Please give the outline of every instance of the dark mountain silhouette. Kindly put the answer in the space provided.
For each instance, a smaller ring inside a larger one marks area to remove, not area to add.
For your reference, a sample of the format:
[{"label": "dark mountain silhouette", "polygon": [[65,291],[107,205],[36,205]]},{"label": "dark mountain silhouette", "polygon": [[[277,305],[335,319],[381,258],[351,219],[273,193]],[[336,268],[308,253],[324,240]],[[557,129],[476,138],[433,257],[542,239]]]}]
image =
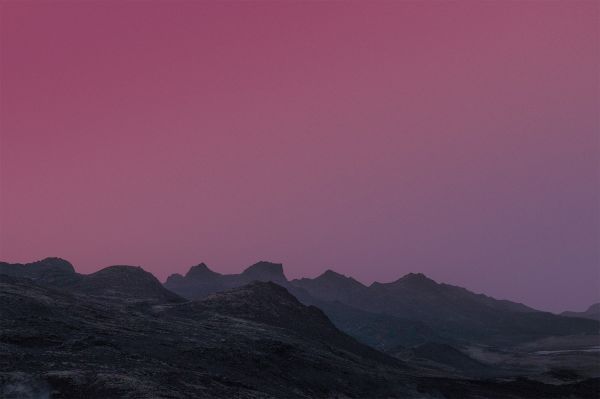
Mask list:
[{"label": "dark mountain silhouette", "polygon": [[507,301],[500,301],[481,294],[475,294],[463,288],[445,284],[440,284],[422,274],[411,273],[391,283],[374,283],[360,295],[352,295],[347,303],[351,305],[369,310],[401,317],[430,321],[468,319],[479,313],[514,312],[534,312],[536,311],[523,305]]},{"label": "dark mountain silhouette", "polygon": [[265,282],[270,281],[284,285],[286,284],[287,280],[284,274],[282,265],[269,262],[261,261],[249,267],[239,274],[223,275],[210,270],[206,264],[202,263],[196,266],[191,267],[185,276],[178,274],[174,274],[169,276],[164,286],[168,289],[190,299],[201,299],[213,293],[241,286],[254,281],[261,281]]},{"label": "dark mountain silhouette", "polygon": [[561,316],[572,317],[584,318],[589,319],[596,320],[600,321],[600,303],[596,303],[592,305],[586,310],[582,312],[568,311],[561,313]]},{"label": "dark mountain silhouette", "polygon": [[4,262],[0,262],[0,274],[13,276],[17,277],[28,278],[41,284],[61,285],[66,284],[70,284],[78,280],[79,276],[71,264],[66,260],[54,257],[50,257],[36,262],[25,264],[11,264]]},{"label": "dark mountain silhouette", "polygon": [[304,278],[290,281],[292,285],[299,287],[307,291],[311,295],[316,298],[328,301],[334,301],[347,302],[351,300],[351,296],[362,293],[367,290],[366,286],[352,278],[342,275],[331,270],[327,270],[322,274],[314,279]]},{"label": "dark mountain silhouette", "polygon": [[221,274],[215,272],[209,269],[206,264],[202,263],[201,264],[191,267],[185,277],[196,280],[200,280],[209,281],[217,278],[221,276]]},{"label": "dark mountain silhouette", "polygon": [[[321,310],[301,303],[283,287],[273,283],[258,282],[211,295],[200,301],[182,301],[159,285],[154,277],[139,267],[113,266],[89,275],[79,275],[62,266],[56,268],[75,277],[66,284],[61,280],[53,284],[21,265],[0,276],[0,396],[10,399],[28,397],[77,398],[137,397],[176,398],[198,397],[207,398],[353,398],[538,398],[593,398],[599,387],[597,379],[559,385],[550,385],[523,379],[513,379],[476,381],[459,377],[442,369],[431,371],[417,362],[409,365],[360,343],[337,329]],[[427,345],[410,349],[418,357],[446,367],[468,367],[470,361],[451,349]],[[253,268],[252,277],[278,276],[280,268],[268,264]],[[16,274],[26,274],[37,278],[23,277]]]},{"label": "dark mountain silhouette", "polygon": [[72,293],[82,292],[89,296],[103,296],[115,299],[162,302],[169,301],[184,301],[180,296],[166,289],[152,274],[145,271],[140,267],[128,266],[111,266],[88,275],[78,274],[70,263],[60,258],[47,258],[37,262],[26,264],[16,264],[0,263],[0,275],[9,275],[15,277],[30,279],[38,284],[54,288],[59,288]]},{"label": "dark mountain silhouette", "polygon": [[288,281],[283,272],[283,268],[282,264],[261,261],[245,269],[238,278],[242,281],[246,282],[257,281],[261,281],[265,282],[270,281],[277,283],[284,283]]},{"label": "dark mountain silhouette", "polygon": [[[360,354],[365,357],[388,363],[391,359],[350,337],[339,330],[320,309],[314,306],[305,306],[300,302],[284,288],[274,283],[255,281],[247,285],[211,295],[200,301],[189,302],[176,309],[194,308],[196,312],[209,310],[221,314],[225,314],[295,331],[305,337],[332,344],[351,352]],[[399,366],[398,362],[393,362],[395,366]]]},{"label": "dark mountain silhouette", "polygon": [[180,302],[184,300],[181,297],[165,288],[152,274],[145,271],[140,267],[118,265],[108,267],[94,273],[82,276],[78,281],[68,288],[87,294],[85,295],[103,296],[121,299],[136,300],[144,300],[160,302]]},{"label": "dark mountain silhouette", "polygon": [[[190,272],[184,277],[178,275],[169,277],[165,286],[180,295],[192,299],[204,298],[211,293],[246,284],[252,280],[273,281],[285,287],[303,303],[316,306],[323,310],[334,323],[345,332],[374,347],[384,349],[403,344],[413,345],[434,342],[451,344],[460,343],[473,343],[510,345],[554,335],[587,334],[597,333],[600,328],[600,324],[590,321],[574,321],[548,313],[535,310],[522,304],[474,293],[461,287],[438,283],[422,274],[411,273],[391,283],[374,283],[368,287],[353,279],[330,270],[313,279],[306,278],[287,281],[280,265],[260,262],[240,274],[222,275],[210,272],[209,278],[191,278]],[[260,274],[253,270],[261,270]]]},{"label": "dark mountain silhouette", "polygon": [[[504,300],[499,300],[480,294],[476,294],[463,288],[445,284],[440,284],[422,274],[411,273],[391,283],[375,283],[364,289],[350,289],[344,294],[336,294],[338,299],[344,298],[343,303],[354,308],[403,320],[411,320],[423,323],[437,333],[438,339],[433,340],[449,343],[462,341],[505,345],[537,339],[545,336],[583,333],[596,334],[600,328],[598,324],[583,322],[575,323],[552,314],[538,311],[524,305]],[[320,289],[303,279],[302,287],[312,296],[325,299]],[[347,279],[339,274],[337,287],[342,287]],[[331,317],[334,321],[337,317],[332,313]]]}]

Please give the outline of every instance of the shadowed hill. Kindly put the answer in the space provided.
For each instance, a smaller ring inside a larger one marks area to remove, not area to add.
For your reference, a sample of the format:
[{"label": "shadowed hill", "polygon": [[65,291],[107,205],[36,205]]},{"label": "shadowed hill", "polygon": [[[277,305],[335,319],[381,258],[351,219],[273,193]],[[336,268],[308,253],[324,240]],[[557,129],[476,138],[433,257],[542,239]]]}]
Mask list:
[{"label": "shadowed hill", "polygon": [[560,314],[561,316],[572,317],[576,317],[589,319],[596,320],[600,321],[600,302],[592,305],[586,310],[582,312],[566,311]]},{"label": "shadowed hill", "polygon": [[16,264],[0,263],[0,275],[7,275],[15,277],[29,279],[38,284],[53,288],[61,289],[66,292],[79,293],[92,296],[103,296],[115,299],[161,302],[170,301],[184,301],[181,297],[165,288],[152,274],[145,271],[140,267],[118,265],[107,267],[89,275],[77,274],[70,263],[60,258],[47,258],[40,261],[27,264]]},{"label": "shadowed hill", "polygon": [[370,348],[338,330],[321,310],[314,306],[306,306],[301,303],[283,287],[271,282],[253,282],[253,283],[228,291],[211,295],[200,302],[203,307],[218,312],[291,330],[305,337],[329,343],[352,352],[387,363],[392,363],[392,359]]},{"label": "shadowed hill", "polygon": [[63,259],[54,257],[50,257],[39,261],[25,264],[12,264],[4,262],[0,262],[0,274],[31,279],[41,284],[61,285],[72,284],[80,278],[80,275],[76,273],[74,267],[67,261]]},{"label": "shadowed hill", "polygon": [[335,301],[346,302],[350,300],[352,295],[360,294],[369,289],[366,286],[352,278],[342,275],[331,270],[327,270],[322,274],[314,279],[306,278],[292,280],[291,284],[297,287],[304,289],[316,298],[329,301]]},{"label": "shadowed hill", "polygon": [[109,297],[127,299],[150,300],[158,302],[171,302],[184,301],[181,297],[165,288],[152,274],[145,271],[140,267],[117,265],[104,268],[97,272],[82,277],[77,283],[70,287],[72,289],[88,295],[105,296]]},{"label": "shadowed hill", "polygon": [[[411,320],[423,323],[436,332],[437,337],[434,341],[450,343],[454,341],[473,342],[508,345],[553,335],[568,335],[580,333],[595,334],[600,330],[600,324],[592,321],[574,321],[548,313],[538,311],[521,304],[503,300],[499,300],[480,294],[476,294],[461,287],[438,283],[422,274],[411,273],[391,283],[374,283],[368,287],[362,288],[352,285],[344,292],[336,292],[336,298],[347,306],[374,314],[390,316],[398,320]],[[315,284],[303,278],[301,285],[311,296],[321,299],[327,298],[319,281]],[[348,287],[348,277],[330,274],[327,286]],[[336,321],[336,314],[332,311],[331,316]],[[321,276],[314,280],[323,280]],[[395,344],[388,341],[389,346]],[[336,279],[337,283],[330,281]]]},{"label": "shadowed hill", "polygon": [[53,398],[86,398],[129,397],[177,398],[197,397],[214,398],[399,397],[417,397],[411,377],[403,373],[400,362],[360,344],[336,329],[319,310],[302,305],[284,289],[273,284],[260,283],[214,296],[202,302],[131,305],[127,303],[65,292],[35,284],[32,280],[0,275],[0,317],[3,321],[0,342],[0,394],[7,385],[20,382],[29,386],[47,386]]}]

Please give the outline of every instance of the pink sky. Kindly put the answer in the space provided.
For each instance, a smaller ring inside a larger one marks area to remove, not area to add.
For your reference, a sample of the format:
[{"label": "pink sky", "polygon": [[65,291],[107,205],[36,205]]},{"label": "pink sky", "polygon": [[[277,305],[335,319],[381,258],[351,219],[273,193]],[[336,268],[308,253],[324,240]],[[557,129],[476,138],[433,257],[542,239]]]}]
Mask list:
[{"label": "pink sky", "polygon": [[162,278],[203,261],[218,272],[237,272],[260,259],[282,262],[289,277],[316,276],[328,267],[366,282],[394,280],[407,272],[422,272],[435,279],[549,310],[582,309],[600,298],[599,128],[599,4],[594,1],[526,2],[108,2],[0,2],[0,260],[23,263],[52,255],[68,259],[84,274],[112,264],[140,265]]}]

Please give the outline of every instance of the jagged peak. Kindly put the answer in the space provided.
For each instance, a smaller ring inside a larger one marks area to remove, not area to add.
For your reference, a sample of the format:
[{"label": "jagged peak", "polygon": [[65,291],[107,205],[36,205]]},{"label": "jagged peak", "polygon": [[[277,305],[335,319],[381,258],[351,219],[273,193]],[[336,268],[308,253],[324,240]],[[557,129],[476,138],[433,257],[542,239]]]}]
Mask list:
[{"label": "jagged peak", "polygon": [[322,278],[344,278],[344,279],[348,278],[348,277],[337,272],[331,269],[327,269],[327,270],[317,277],[317,279]]},{"label": "jagged peak", "polygon": [[364,286],[363,284],[353,278],[354,277],[347,276],[330,269],[327,269],[326,271],[314,279],[315,281],[338,282],[350,283],[356,285]]},{"label": "jagged peak", "polygon": [[186,278],[199,279],[214,278],[212,277],[220,276],[220,274],[211,270],[204,262],[199,264],[191,267],[185,276]]}]

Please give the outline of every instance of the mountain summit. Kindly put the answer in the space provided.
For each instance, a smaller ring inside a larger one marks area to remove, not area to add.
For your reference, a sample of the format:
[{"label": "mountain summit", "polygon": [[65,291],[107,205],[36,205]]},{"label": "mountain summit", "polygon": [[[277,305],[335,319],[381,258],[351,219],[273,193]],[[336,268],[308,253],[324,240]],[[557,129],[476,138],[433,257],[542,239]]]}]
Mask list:
[{"label": "mountain summit", "polygon": [[351,296],[361,293],[368,288],[364,285],[351,277],[346,276],[329,269],[314,279],[305,278],[294,280],[290,284],[305,290],[311,295],[317,298],[329,301],[345,301],[349,300]]},{"label": "mountain summit", "polygon": [[180,296],[168,290],[150,273],[137,266],[116,265],[107,267],[89,275],[84,275],[77,284],[73,285],[72,289],[87,295],[109,297],[130,300],[145,300],[159,302],[179,302],[184,300]]},{"label": "mountain summit", "polygon": [[243,271],[241,275],[246,279],[250,281],[261,281],[265,282],[269,281],[278,282],[287,282],[287,279],[284,274],[282,264],[278,263],[274,263],[265,261],[261,261],[252,265]]},{"label": "mountain summit", "polygon": [[209,269],[205,263],[201,263],[191,267],[185,276],[186,278],[200,280],[208,280],[216,278],[222,275]]},{"label": "mountain summit", "polygon": [[66,284],[79,278],[72,264],[63,259],[55,257],[49,257],[35,262],[24,264],[11,264],[4,262],[0,262],[0,274],[31,279],[41,284],[49,283],[50,284]]}]

